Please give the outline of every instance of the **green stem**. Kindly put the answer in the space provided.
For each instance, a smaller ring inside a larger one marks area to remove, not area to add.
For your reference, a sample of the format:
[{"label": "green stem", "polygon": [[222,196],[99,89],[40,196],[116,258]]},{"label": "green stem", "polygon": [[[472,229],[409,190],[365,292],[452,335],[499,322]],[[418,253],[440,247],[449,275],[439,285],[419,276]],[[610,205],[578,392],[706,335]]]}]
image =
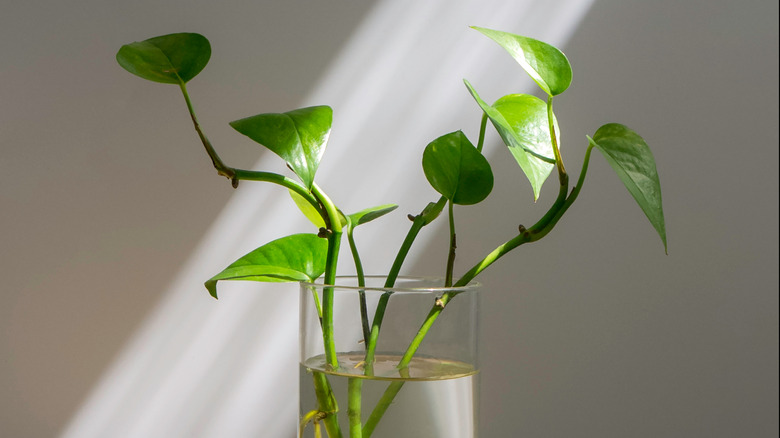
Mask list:
[{"label": "green stem", "polygon": [[[467,285],[479,274],[496,261],[517,247],[526,243],[537,241],[549,233],[561,217],[576,199],[582,187],[587,172],[592,145],[587,149],[582,168],[577,184],[567,198],[568,177],[565,171],[561,172],[562,162],[555,137],[553,125],[550,121],[551,136],[556,157],[556,162],[560,163],[559,174],[561,185],[558,198],[548,211],[535,225],[528,230],[521,226],[520,233],[495,249],[468,271],[455,283],[454,287],[463,287]],[[398,369],[406,369],[430,329],[448,303],[457,294],[449,291],[437,299],[417,333],[399,362]],[[403,382],[393,382],[387,389],[367,421],[363,429],[364,433],[363,438],[369,438],[371,432],[403,386]],[[548,102],[548,117],[552,121],[551,98]]]},{"label": "green stem", "polygon": [[562,160],[556,134],[553,109],[553,97],[548,95],[547,104],[548,126],[550,134],[550,137],[553,149],[555,161],[561,183],[564,186],[564,182],[568,183],[568,179],[563,161]]},{"label": "green stem", "polygon": [[590,155],[591,157],[591,152],[594,146],[590,144],[586,151],[583,161],[582,168],[577,182],[566,202],[566,209],[575,201],[579,194],[581,190],[584,183],[589,165]]},{"label": "green stem", "polygon": [[[277,184],[295,192],[315,208],[330,226],[325,278],[325,284],[334,284],[336,268],[342,230],[339,216],[335,207],[328,197],[314,184],[312,192],[292,179],[273,173],[238,169],[226,166],[203,131],[196,114],[185,84],[179,84],[195,129],[218,174],[227,177],[236,189],[240,180],[262,181]],[[330,438],[342,438],[336,415],[338,407],[329,382],[323,373],[315,372],[314,377],[315,390],[319,404],[319,411],[324,414],[323,422]],[[320,315],[323,328],[326,357],[331,368],[338,369],[338,363],[333,336],[333,290],[326,288],[323,294],[323,301]]]},{"label": "green stem", "polygon": [[196,115],[190,98],[185,83],[181,81],[180,87],[193,123],[196,131],[198,134],[215,168],[219,174],[232,180],[234,177],[233,169],[225,166],[210,142],[202,130]]},{"label": "green stem", "polygon": [[[323,288],[322,309],[322,324],[323,338],[325,349],[326,361],[331,370],[337,370],[339,366],[335,344],[334,323],[334,289],[327,286]],[[326,285],[333,285],[335,282],[335,275],[330,275],[329,272],[334,272],[337,258],[340,240],[340,236],[334,233],[328,236],[328,248],[326,262],[326,269],[333,266],[333,270],[326,270],[324,281]]]},{"label": "green stem", "polygon": [[[538,241],[549,233],[576,199],[581,191],[587,173],[591,151],[594,146],[590,145],[586,152],[578,181],[571,193],[562,203],[556,202],[542,219],[529,229],[522,229],[519,234],[495,249],[468,271],[455,283],[453,287],[463,287],[467,285],[479,274],[496,261],[514,249],[523,244]],[[441,297],[431,309],[424,322],[399,363],[399,368],[406,368],[419,347],[428,331],[443,310],[447,303],[454,297],[454,293],[448,292]]]},{"label": "green stem", "polygon": [[483,148],[486,130],[486,127],[488,119],[487,113],[483,113],[480,126],[480,128],[479,137],[477,147],[477,151],[481,152]]},{"label": "green stem", "polygon": [[[509,252],[523,244],[540,240],[550,232],[579,195],[585,179],[593,146],[589,145],[584,158],[581,172],[577,183],[570,195],[561,202],[557,200],[546,214],[533,226],[529,229],[522,228],[519,234],[495,249],[468,271],[455,283],[454,287],[464,287],[489,266]],[[447,292],[434,304],[424,322],[399,363],[398,368],[405,368],[410,362],[430,328],[439,316],[448,302],[455,296],[452,292]]]},{"label": "green stem", "polygon": [[[414,241],[422,228],[434,220],[438,215],[446,202],[446,198],[442,196],[436,203],[429,203],[421,213],[413,218],[413,223],[398,252],[386,279],[385,288],[391,288],[394,286],[403,264]],[[365,368],[367,375],[371,375],[373,370],[373,365],[377,342],[384,314],[390,298],[391,292],[385,292],[378,301],[372,324],[371,330],[366,347],[366,351]]]},{"label": "green stem", "polygon": [[550,134],[551,142],[555,158],[555,162],[559,178],[559,193],[554,203],[544,216],[532,227],[538,230],[545,228],[565,204],[567,199],[569,178],[562,160],[555,130],[554,116],[552,104],[553,100],[552,96],[548,96],[547,104],[548,126]]},{"label": "green stem", "polygon": [[[329,228],[327,232],[328,244],[324,277],[325,286],[335,284],[336,271],[342,231],[341,223],[338,211],[332,201],[317,185],[312,184],[312,194],[325,211],[323,218]],[[337,353],[335,345],[334,326],[334,291],[332,287],[324,287],[323,291],[321,324],[323,333],[323,339],[327,366],[332,370],[337,370],[339,366]],[[338,408],[329,383],[324,373],[315,373],[315,389],[322,411],[332,413],[323,419],[329,438],[341,438],[341,432],[336,414]],[[323,404],[327,410],[322,408]]]},{"label": "green stem", "polygon": [[586,151],[581,171],[577,183],[563,204],[552,216],[548,224],[538,229],[537,230],[535,225],[530,231],[536,238],[535,240],[539,240],[551,231],[564,214],[574,202],[577,198],[582,188],[588,169],[591,152],[594,145],[590,145]]},{"label": "green stem", "polygon": [[456,254],[456,239],[454,217],[453,204],[450,200],[448,204],[449,222],[449,234],[450,238],[449,245],[449,250],[445,278],[445,287],[449,287],[452,285],[452,281],[454,266],[454,261]]},{"label": "green stem", "polygon": [[276,173],[259,171],[253,171],[234,168],[229,168],[234,174],[234,180],[260,181],[273,183],[284,187],[298,194],[317,210],[323,216],[326,214],[317,199],[313,196],[311,192],[298,182],[292,179]]},{"label": "green stem", "polygon": [[[350,225],[347,229],[347,236],[355,266],[358,284],[359,287],[365,287],[365,277],[361,261],[356,244],[354,240],[353,233],[354,228]],[[365,291],[361,289],[358,291],[359,295],[361,319],[363,333],[364,345],[366,345],[370,336],[370,327],[368,321],[368,315]]]},{"label": "green stem", "polygon": [[349,423],[350,438],[362,438],[361,405],[361,392],[363,380],[360,378],[348,378],[348,409],[347,411]]},{"label": "green stem", "polygon": [[432,222],[440,213],[447,201],[442,195],[436,203],[429,203],[420,214],[412,218],[413,223],[396,256],[386,279],[385,287],[389,288],[393,287],[402,266],[415,239],[422,228]]},{"label": "green stem", "polygon": [[324,422],[327,433],[330,438],[341,438],[342,436],[337,417],[338,405],[333,393],[332,388],[325,374],[321,372],[314,371],[313,374],[314,387],[318,402],[318,409],[323,415],[322,421]]},{"label": "green stem", "polygon": [[[342,230],[340,218],[336,207],[328,197],[317,185],[313,184],[312,193],[322,205],[327,214],[326,221],[328,228],[328,248],[326,258],[326,264],[324,276],[324,285],[335,285],[336,273]],[[334,335],[334,291],[332,287],[324,287],[322,303],[323,310],[322,319],[322,328],[326,359],[329,366],[333,371],[339,368]]]},{"label": "green stem", "polygon": [[394,381],[388,385],[388,387],[380,399],[372,412],[363,427],[363,438],[370,438],[370,437],[377,425],[404,384],[404,381]]},{"label": "green stem", "polygon": [[321,412],[318,410],[314,410],[307,413],[304,417],[300,419],[299,424],[299,432],[298,436],[303,438],[305,428],[309,423],[318,424],[319,419],[318,416]]},{"label": "green stem", "polygon": [[[450,300],[456,296],[457,292],[445,292],[441,297],[437,298],[429,313],[398,364],[398,368],[402,369],[407,367],[430,329]],[[453,287],[464,287],[477,275],[497,260],[515,248],[525,243],[532,241],[532,235],[527,232],[523,232],[495,249],[457,281]]]},{"label": "green stem", "polygon": [[181,82],[180,87],[195,129],[218,174],[226,177],[231,180],[234,187],[238,187],[238,181],[242,180],[270,182],[284,187],[295,192],[312,205],[321,215],[325,214],[322,207],[307,189],[296,181],[279,174],[268,172],[254,171],[239,169],[227,166],[220,158],[212,144],[203,131],[197,117],[185,84]]},{"label": "green stem", "polygon": [[[348,381],[348,416],[349,422],[350,438],[362,438],[362,421],[361,416],[362,394],[362,379],[356,378],[350,378]],[[365,278],[361,260],[353,236],[354,227],[350,223],[347,229],[347,235],[357,274],[358,284],[361,288],[365,286]],[[359,295],[361,319],[362,325],[364,344],[365,345],[370,335],[370,329],[368,323],[368,317],[365,290],[358,290]]]},{"label": "green stem", "polygon": [[533,235],[526,230],[496,248],[478,263],[463,275],[454,285],[454,287],[462,287],[466,285],[474,279],[479,274],[493,263],[506,254],[517,247],[525,243],[533,241]]}]

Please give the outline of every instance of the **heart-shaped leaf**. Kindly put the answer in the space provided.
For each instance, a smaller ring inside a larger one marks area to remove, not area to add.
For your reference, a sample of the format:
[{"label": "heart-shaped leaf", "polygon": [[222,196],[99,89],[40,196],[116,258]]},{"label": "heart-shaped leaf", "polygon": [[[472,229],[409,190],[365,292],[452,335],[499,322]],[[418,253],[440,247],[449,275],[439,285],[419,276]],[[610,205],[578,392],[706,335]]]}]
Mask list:
[{"label": "heart-shaped leaf", "polygon": [[311,190],[316,171],[326,147],[332,124],[332,109],[327,106],[314,106],[295,110],[283,113],[271,113],[258,115],[234,121],[230,123],[233,128],[269,149],[285,160],[307,188]]},{"label": "heart-shaped leaf", "polygon": [[216,283],[221,280],[245,280],[267,282],[312,281],[320,276],[325,270],[327,250],[327,240],[320,238],[313,234],[295,234],[272,241],[252,251],[234,262],[221,272],[205,282],[205,286],[213,297],[217,299]]},{"label": "heart-shaped leaf", "polygon": [[396,209],[399,205],[391,204],[384,205],[368,208],[352,214],[348,215],[348,220],[352,228],[356,227],[374,220],[391,212]]},{"label": "heart-shaped leaf", "polygon": [[572,79],[572,71],[570,63],[566,57],[560,50],[549,44],[534,39],[500,31],[477,27],[472,27],[492,39],[505,49],[523,68],[540,87],[546,93],[551,96],[559,95],[568,88]]},{"label": "heart-shaped leaf", "polygon": [[208,63],[211,53],[210,43],[204,36],[194,33],[177,33],[157,37],[125,45],[121,47],[116,56],[118,63],[129,72],[148,80],[156,82],[172,84],[182,84],[186,83],[196,76]]},{"label": "heart-shaped leaf", "polygon": [[466,205],[475,204],[485,199],[491,191],[493,186],[493,175],[488,161],[467,138],[460,130],[439,137],[425,147],[422,162],[426,177],[435,190],[455,204]]},{"label": "heart-shaped leaf", "polygon": [[607,161],[617,174],[625,186],[634,198],[660,236],[666,250],[667,244],[660,183],[656,168],[655,160],[649,147],[643,139],[635,132],[623,125],[615,123],[611,123],[603,126],[597,130],[592,139],[588,138],[590,143],[601,151]]},{"label": "heart-shaped leaf", "polygon": [[527,95],[510,95],[502,97],[493,106],[489,105],[481,98],[468,81],[463,80],[475,100],[488,117],[507,146],[531,184],[535,201],[539,196],[541,188],[554,166],[553,152],[549,132],[546,105],[541,99]]}]

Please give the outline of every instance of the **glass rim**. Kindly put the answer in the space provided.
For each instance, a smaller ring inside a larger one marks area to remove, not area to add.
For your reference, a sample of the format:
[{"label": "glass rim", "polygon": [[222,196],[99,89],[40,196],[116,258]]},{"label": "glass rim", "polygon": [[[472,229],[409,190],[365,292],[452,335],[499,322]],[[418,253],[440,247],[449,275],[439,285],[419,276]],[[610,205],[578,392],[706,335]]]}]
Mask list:
[{"label": "glass rim", "polygon": [[[456,292],[460,293],[479,289],[483,284],[473,281],[464,286],[460,286],[456,287],[452,286],[448,287],[443,286],[437,287],[411,287],[395,286],[391,287],[377,286],[369,286],[347,285],[339,284],[339,280],[350,279],[348,280],[357,281],[357,275],[345,275],[341,276],[336,276],[336,284],[332,285],[325,285],[322,276],[313,282],[307,281],[300,281],[299,284],[304,287],[313,288],[322,288],[330,286],[336,289],[356,291],[374,291],[400,293],[437,293]],[[441,277],[415,276],[398,276],[396,280],[405,280],[424,281],[432,283],[438,281],[443,284],[445,280]],[[386,279],[387,275],[365,275],[363,279]]]}]

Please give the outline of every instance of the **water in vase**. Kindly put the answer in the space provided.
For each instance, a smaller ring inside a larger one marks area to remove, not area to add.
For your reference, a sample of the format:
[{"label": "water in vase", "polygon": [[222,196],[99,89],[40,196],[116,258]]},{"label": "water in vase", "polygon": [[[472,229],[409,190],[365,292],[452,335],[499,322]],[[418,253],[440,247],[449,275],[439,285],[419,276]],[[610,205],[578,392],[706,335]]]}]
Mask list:
[{"label": "water in vase", "polygon": [[[321,372],[327,375],[339,407],[338,417],[343,436],[351,438],[347,412],[349,379],[361,379],[361,423],[365,425],[382,397],[394,382],[397,389],[400,383],[404,383],[371,433],[371,438],[473,438],[477,436],[478,373],[471,365],[460,362],[428,358],[414,358],[406,370],[400,371],[396,367],[400,358],[392,355],[377,355],[372,376],[367,377],[363,368],[364,353],[349,353],[339,355],[340,370],[334,372],[327,369],[323,355],[311,358],[300,366],[300,409],[301,417],[318,407],[314,389],[312,372]],[[302,437],[315,437],[314,424],[307,424]],[[321,428],[322,437],[328,437],[324,427]]]}]

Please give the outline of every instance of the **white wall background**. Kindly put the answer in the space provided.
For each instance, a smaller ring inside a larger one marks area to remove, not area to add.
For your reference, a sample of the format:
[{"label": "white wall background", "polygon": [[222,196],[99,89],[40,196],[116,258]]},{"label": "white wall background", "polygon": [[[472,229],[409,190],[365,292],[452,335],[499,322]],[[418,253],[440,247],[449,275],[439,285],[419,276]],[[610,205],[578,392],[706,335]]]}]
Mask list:
[{"label": "white wall background", "polygon": [[[486,283],[482,427],[486,436],[776,436],[778,431],[778,235],[778,5],[759,1],[709,1],[655,2],[598,0],[565,50],[575,69],[574,86],[556,101],[568,167],[576,171],[585,148],[584,137],[609,120],[623,122],[643,134],[655,152],[663,187],[671,254],[665,257],[653,231],[604,162],[595,155],[581,198],[551,236],[514,254],[489,271]],[[331,4],[232,2],[140,2],[112,4],[75,0],[58,2],[6,2],[0,16],[0,123],[3,157],[0,163],[0,242],[4,285],[0,292],[0,435],[19,437],[54,436],[63,429],[100,376],[171,282],[233,190],[213,175],[192,134],[177,92],[135,80],[113,64],[113,53],[123,43],[179,29],[206,33],[218,49],[197,85],[200,117],[229,163],[252,163],[258,155],[254,146],[237,139],[225,122],[251,114],[297,107],[371,5],[344,1]],[[498,187],[486,204],[494,217],[464,207],[459,220],[485,233],[459,233],[460,254],[491,248],[521,222],[533,222],[547,205],[552,189],[535,205],[514,166],[492,138]],[[442,233],[420,259],[440,259],[444,249]],[[440,267],[436,262],[415,266],[412,273],[427,273]],[[201,290],[193,291],[193,302],[214,305]],[[419,173],[415,157],[408,167]]]}]

